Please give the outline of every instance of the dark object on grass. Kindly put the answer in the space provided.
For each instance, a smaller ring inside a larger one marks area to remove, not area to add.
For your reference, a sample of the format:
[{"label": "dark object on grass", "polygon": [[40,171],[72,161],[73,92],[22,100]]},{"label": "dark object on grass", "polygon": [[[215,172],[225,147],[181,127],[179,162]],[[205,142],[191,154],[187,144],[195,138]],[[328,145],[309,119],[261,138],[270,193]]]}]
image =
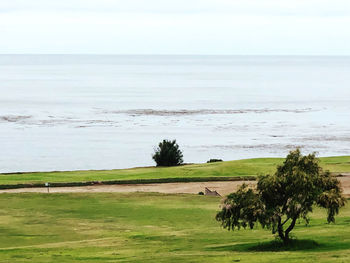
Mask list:
[{"label": "dark object on grass", "polygon": [[222,226],[230,230],[239,229],[243,227],[253,228],[256,223],[260,223],[264,227],[272,229],[272,233],[278,235],[285,245],[290,243],[290,233],[293,229],[298,219],[304,219],[307,225],[309,222],[308,213],[311,212],[314,205],[327,209],[327,219],[328,223],[335,222],[335,216],[346,202],[340,187],[340,182],[327,171],[323,172],[314,153],[304,157],[297,148],[296,150],[290,152],[282,165],[278,166],[274,175],[266,175],[258,177],[258,182],[256,188],[250,187],[244,183],[235,193],[229,194],[223,203],[221,211],[217,213],[216,220],[221,222]]},{"label": "dark object on grass", "polygon": [[201,191],[197,194],[199,195],[203,195],[205,194]]},{"label": "dark object on grass", "polygon": [[207,161],[207,163],[220,162],[224,161],[221,159],[209,159],[211,160]]},{"label": "dark object on grass", "polygon": [[163,141],[159,143],[158,147],[155,151],[155,153],[152,158],[153,158],[156,163],[157,166],[175,166],[179,165],[183,163],[183,155],[179,148],[178,143],[177,145],[176,140],[171,141],[169,140],[163,140]]}]

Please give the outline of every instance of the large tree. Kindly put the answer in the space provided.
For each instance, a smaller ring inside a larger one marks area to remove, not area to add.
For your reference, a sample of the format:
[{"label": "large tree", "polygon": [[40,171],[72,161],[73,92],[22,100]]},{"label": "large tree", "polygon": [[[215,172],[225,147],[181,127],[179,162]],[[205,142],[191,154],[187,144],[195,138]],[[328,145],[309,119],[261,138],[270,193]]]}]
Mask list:
[{"label": "large tree", "polygon": [[302,155],[298,148],[288,154],[282,165],[278,166],[276,172],[271,175],[259,176],[256,188],[244,184],[235,192],[227,196],[223,203],[221,211],[217,213],[216,219],[221,222],[222,226],[230,230],[248,227],[253,228],[255,224],[259,223],[264,227],[272,229],[273,235],[277,233],[281,240],[286,244],[290,241],[290,233],[293,229],[298,219],[303,219],[309,224],[308,213],[313,211],[312,210],[315,205],[327,209],[327,219],[328,223],[335,222],[335,215],[339,213],[339,208],[345,205],[346,200],[343,196],[341,191],[340,182],[327,171],[324,172],[319,165],[319,159],[315,157],[315,153],[304,156]]}]

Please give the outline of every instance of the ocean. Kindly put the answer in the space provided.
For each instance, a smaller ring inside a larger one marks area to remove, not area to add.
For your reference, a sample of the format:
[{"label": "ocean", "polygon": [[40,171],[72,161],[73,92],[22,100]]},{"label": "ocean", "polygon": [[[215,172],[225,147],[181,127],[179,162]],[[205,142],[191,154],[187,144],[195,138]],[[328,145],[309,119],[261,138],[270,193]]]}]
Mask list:
[{"label": "ocean", "polygon": [[159,141],[166,139],[176,139],[183,151],[185,163],[201,163],[213,158],[229,160],[258,157],[283,157],[292,149],[300,147],[303,153],[317,152],[319,156],[350,155],[350,57],[240,56],[135,56],[99,55],[0,55],[0,172],[107,169],[154,165],[152,154]]}]

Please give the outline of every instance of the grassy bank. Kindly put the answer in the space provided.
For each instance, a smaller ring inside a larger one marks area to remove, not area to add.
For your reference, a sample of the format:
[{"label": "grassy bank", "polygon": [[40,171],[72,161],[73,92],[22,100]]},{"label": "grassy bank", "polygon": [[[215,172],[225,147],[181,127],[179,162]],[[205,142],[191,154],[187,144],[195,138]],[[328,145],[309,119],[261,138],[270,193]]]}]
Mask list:
[{"label": "grassy bank", "polygon": [[324,211],[316,209],[311,216],[310,226],[306,227],[302,224],[297,224],[294,234],[299,240],[294,247],[288,250],[277,248],[270,244],[274,239],[270,232],[260,228],[231,232],[221,229],[214,218],[220,202],[220,198],[194,195],[167,195],[142,193],[123,194],[0,194],[0,262],[37,262],[176,262],[315,262],[348,262],[350,252],[350,206],[345,207],[337,218],[336,224],[326,224]]},{"label": "grassy bank", "polygon": [[[250,159],[204,164],[199,164],[187,165],[176,167],[159,168],[153,167],[111,170],[89,171],[50,172],[25,173],[9,174],[0,174],[0,185],[30,184],[42,184],[46,182],[57,183],[87,182],[96,181],[136,180],[141,180],[158,179],[172,179],[171,182],[182,181],[173,179],[182,178],[239,177],[255,176],[259,174],[272,173],[275,169],[276,165],[281,163],[284,159],[280,158],[257,158],[255,159]],[[350,156],[345,156],[341,157],[329,157],[321,158],[321,164],[323,168],[335,173],[350,172]]]}]

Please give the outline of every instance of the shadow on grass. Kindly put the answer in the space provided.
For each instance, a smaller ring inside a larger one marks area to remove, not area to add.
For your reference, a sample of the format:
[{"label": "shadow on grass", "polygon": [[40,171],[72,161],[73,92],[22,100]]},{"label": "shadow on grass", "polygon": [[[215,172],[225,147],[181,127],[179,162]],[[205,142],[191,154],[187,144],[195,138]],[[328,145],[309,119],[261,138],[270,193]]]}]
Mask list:
[{"label": "shadow on grass", "polygon": [[208,248],[209,250],[224,251],[231,251],[252,252],[256,251],[257,252],[272,251],[276,252],[281,251],[293,251],[314,250],[318,250],[324,246],[312,240],[299,240],[295,239],[290,241],[289,245],[284,245],[283,242],[277,240],[266,242],[245,243],[230,245],[212,247]]}]

